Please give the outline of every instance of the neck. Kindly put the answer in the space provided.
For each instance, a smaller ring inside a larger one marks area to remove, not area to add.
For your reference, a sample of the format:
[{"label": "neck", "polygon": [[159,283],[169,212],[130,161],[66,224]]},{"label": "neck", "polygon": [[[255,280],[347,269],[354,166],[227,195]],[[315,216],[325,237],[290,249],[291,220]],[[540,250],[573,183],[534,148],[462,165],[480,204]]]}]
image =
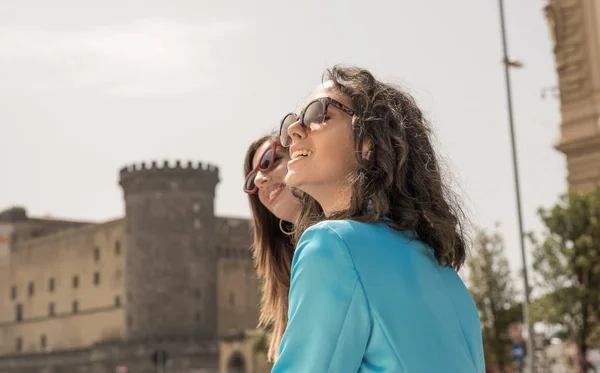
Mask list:
[{"label": "neck", "polygon": [[346,210],[350,207],[352,192],[352,187],[349,185],[330,185],[326,186],[320,186],[318,193],[309,193],[320,205],[326,217],[330,217],[333,213]]}]

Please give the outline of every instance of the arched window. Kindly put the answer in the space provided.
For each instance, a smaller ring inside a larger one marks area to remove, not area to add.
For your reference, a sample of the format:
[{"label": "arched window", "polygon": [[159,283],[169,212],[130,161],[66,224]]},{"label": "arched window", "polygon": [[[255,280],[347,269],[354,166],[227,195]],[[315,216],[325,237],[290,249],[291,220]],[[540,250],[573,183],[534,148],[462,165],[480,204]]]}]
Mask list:
[{"label": "arched window", "polygon": [[240,352],[234,352],[230,357],[228,361],[227,372],[228,373],[246,373],[246,365],[245,360],[243,356]]}]

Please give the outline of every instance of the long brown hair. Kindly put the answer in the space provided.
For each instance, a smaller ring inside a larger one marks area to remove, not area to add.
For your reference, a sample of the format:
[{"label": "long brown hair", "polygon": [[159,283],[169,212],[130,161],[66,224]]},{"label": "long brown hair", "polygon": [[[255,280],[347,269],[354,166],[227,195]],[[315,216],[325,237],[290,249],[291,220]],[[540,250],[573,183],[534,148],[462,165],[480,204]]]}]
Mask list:
[{"label": "long brown hair", "polygon": [[[249,195],[249,200],[253,218],[253,240],[252,253],[256,268],[258,277],[262,285],[261,307],[259,319],[259,326],[271,331],[271,338],[267,355],[269,360],[273,361],[277,358],[280,342],[287,324],[288,304],[288,295],[290,287],[291,265],[294,249],[292,236],[284,234],[280,228],[280,220],[267,209],[260,201],[257,194]],[[244,165],[244,176],[252,171],[252,161],[258,148],[267,141],[278,141],[277,133],[255,140],[250,146],[246,154]],[[282,222],[283,230],[292,231],[292,225],[286,222]]]},{"label": "long brown hair", "polygon": [[[415,232],[419,240],[431,247],[438,262],[458,270],[465,262],[467,237],[464,227],[466,218],[455,194],[448,188],[443,179],[438,157],[432,145],[430,127],[422,112],[409,94],[396,87],[379,81],[367,70],[355,67],[338,66],[326,70],[322,80],[333,82],[333,89],[351,98],[355,112],[352,124],[355,152],[359,166],[356,172],[351,176],[352,194],[349,209],[331,214],[327,219],[350,219],[365,222],[374,222],[386,217],[386,224],[397,230]],[[309,196],[303,193],[301,214],[295,228],[296,241],[308,227],[325,218],[319,204]],[[369,144],[370,157],[363,157],[363,144]]]}]

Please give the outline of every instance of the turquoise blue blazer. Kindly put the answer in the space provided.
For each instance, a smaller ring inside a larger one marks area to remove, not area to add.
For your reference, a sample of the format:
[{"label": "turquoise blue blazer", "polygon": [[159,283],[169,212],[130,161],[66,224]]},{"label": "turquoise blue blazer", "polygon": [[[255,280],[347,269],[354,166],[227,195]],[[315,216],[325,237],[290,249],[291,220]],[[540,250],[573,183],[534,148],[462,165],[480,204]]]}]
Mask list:
[{"label": "turquoise blue blazer", "polygon": [[454,269],[439,266],[431,249],[407,233],[398,232],[381,223],[361,223],[353,221],[325,221],[311,227],[304,233],[297,246],[292,265],[291,286],[289,296],[289,321],[280,346],[278,358],[271,373],[485,373],[485,368],[479,315],[471,296]]}]

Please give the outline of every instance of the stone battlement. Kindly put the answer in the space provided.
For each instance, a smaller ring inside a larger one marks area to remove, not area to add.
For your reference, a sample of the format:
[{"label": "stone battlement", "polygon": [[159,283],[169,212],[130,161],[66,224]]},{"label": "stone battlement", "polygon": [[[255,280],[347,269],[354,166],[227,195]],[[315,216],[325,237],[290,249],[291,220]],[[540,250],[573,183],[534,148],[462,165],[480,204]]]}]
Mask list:
[{"label": "stone battlement", "polygon": [[131,176],[142,174],[156,174],[165,173],[170,176],[174,172],[180,171],[201,173],[218,174],[218,167],[209,163],[188,161],[185,165],[180,160],[176,160],[174,165],[167,160],[165,160],[161,165],[157,161],[147,162],[142,162],[137,164],[133,164],[123,167],[120,171],[120,175],[121,179]]},{"label": "stone battlement", "polygon": [[156,161],[139,163],[126,166],[121,169],[119,173],[119,183],[125,190],[130,192],[149,189],[154,190],[160,190],[176,188],[192,189],[198,187],[198,184],[207,185],[212,185],[212,189],[219,181],[219,168],[209,163],[188,161],[186,164],[178,160],[173,164],[166,160],[160,164]]}]

